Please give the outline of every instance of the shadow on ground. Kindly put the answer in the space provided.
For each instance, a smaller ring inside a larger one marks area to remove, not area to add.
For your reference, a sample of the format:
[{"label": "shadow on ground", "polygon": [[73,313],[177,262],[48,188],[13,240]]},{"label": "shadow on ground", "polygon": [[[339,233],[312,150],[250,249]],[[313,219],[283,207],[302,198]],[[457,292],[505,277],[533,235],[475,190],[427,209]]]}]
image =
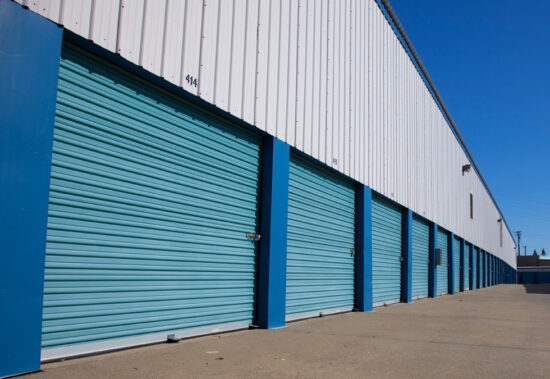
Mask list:
[{"label": "shadow on ground", "polygon": [[531,294],[550,294],[550,284],[524,284],[525,292]]}]

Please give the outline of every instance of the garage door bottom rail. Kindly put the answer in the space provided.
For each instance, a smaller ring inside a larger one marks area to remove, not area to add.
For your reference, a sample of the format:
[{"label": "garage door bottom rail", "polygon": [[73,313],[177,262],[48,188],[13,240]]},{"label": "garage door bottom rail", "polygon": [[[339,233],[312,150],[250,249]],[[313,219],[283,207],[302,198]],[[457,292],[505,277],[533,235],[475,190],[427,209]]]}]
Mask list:
[{"label": "garage door bottom rail", "polygon": [[241,321],[239,322],[229,323],[220,325],[163,332],[123,338],[100,341],[53,348],[42,349],[41,354],[41,363],[45,363],[67,358],[75,358],[88,355],[107,352],[157,343],[164,342],[171,340],[176,341],[183,338],[233,331],[241,329],[248,329],[252,323],[248,321]]},{"label": "garage door bottom rail", "polygon": [[382,306],[385,306],[397,303],[401,302],[400,301],[400,299],[393,299],[395,300],[390,300],[378,302],[373,304],[373,306],[374,308]]},{"label": "garage door bottom rail", "polygon": [[341,307],[323,310],[319,310],[293,314],[286,315],[285,320],[287,322],[310,318],[320,317],[333,314],[349,312],[353,311],[353,307],[349,306],[350,307]]}]

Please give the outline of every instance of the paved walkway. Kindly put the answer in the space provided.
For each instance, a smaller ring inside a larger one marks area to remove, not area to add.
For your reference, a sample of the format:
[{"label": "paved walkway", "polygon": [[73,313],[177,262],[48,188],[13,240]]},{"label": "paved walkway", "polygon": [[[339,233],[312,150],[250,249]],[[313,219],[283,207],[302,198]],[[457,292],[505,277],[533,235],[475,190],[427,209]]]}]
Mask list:
[{"label": "paved walkway", "polygon": [[501,285],[495,287],[434,299],[422,299],[409,304],[399,304],[378,308],[369,313],[350,313],[290,323],[286,328],[275,330],[248,330],[184,340],[176,344],[162,344],[43,365],[43,371],[31,376],[39,378],[170,378],[195,377],[240,377],[259,378],[282,377],[325,377],[440,378],[550,378],[550,285]]}]

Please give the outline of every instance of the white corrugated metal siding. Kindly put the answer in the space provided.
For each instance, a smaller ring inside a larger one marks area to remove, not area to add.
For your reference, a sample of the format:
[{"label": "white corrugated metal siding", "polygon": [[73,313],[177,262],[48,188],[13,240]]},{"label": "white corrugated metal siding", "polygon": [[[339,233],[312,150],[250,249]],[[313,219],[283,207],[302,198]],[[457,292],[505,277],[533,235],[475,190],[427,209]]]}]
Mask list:
[{"label": "white corrugated metal siding", "polygon": [[[233,0],[157,0],[83,0],[78,2],[63,0],[17,0],[32,10],[134,63],[280,139],[379,192],[501,258],[515,268],[514,240],[507,232],[501,248],[497,219],[502,218],[475,171],[462,175],[461,168],[468,159],[403,47],[375,1],[349,0]],[[469,217],[469,193],[474,195],[474,220]]]}]

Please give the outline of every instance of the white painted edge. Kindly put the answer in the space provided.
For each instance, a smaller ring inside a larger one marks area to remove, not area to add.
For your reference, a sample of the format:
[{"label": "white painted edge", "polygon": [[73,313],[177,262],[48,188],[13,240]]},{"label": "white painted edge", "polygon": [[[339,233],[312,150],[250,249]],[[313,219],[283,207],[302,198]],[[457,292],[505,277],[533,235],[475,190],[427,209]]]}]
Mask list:
[{"label": "white painted edge", "polygon": [[53,348],[46,348],[41,350],[41,363],[44,363],[65,358],[70,358],[104,352],[168,341],[167,336],[173,334],[176,339],[186,338],[195,336],[219,333],[229,331],[249,328],[251,321],[244,321],[219,325],[172,331],[168,331],[152,334],[87,343]]},{"label": "white painted edge", "polygon": [[412,301],[421,299],[428,298],[428,295],[423,295],[419,296],[416,296],[411,298]]},{"label": "white painted edge", "polygon": [[342,307],[323,310],[314,311],[294,314],[286,315],[285,320],[286,322],[298,320],[302,319],[319,317],[331,314],[335,314],[340,313],[349,312],[353,310],[352,306],[347,307]]},{"label": "white painted edge", "polygon": [[375,303],[374,302],[373,307],[378,307],[386,305],[390,305],[392,304],[399,303],[400,301],[400,299],[397,299],[395,300],[386,301],[382,302]]}]

